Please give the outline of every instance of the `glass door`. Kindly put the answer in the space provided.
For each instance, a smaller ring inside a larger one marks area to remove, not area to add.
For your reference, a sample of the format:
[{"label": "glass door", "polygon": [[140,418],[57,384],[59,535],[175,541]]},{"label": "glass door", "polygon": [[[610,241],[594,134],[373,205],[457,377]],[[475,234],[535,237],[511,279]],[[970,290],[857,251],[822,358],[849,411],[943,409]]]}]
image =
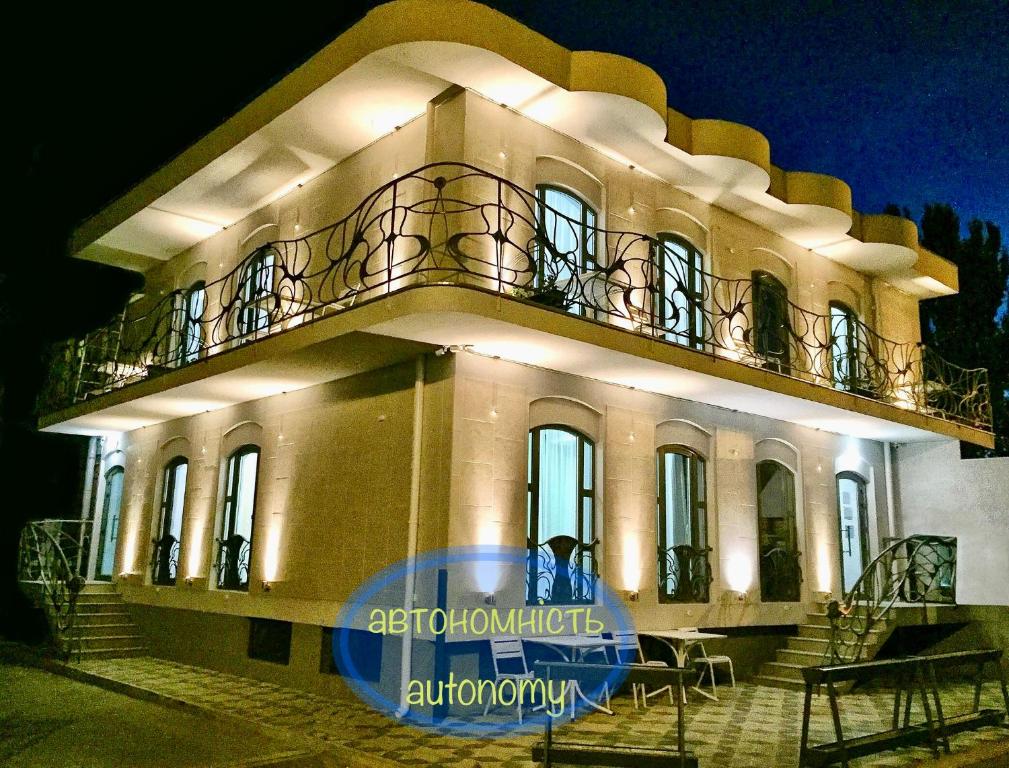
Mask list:
[{"label": "glass door", "polygon": [[98,547],[95,579],[110,581],[113,573],[123,488],[124,469],[120,467],[112,467],[105,475],[105,491]]},{"label": "glass door", "polygon": [[839,511],[841,567],[843,588],[845,595],[851,591],[868,563],[869,556],[868,533],[867,482],[860,476],[849,471],[837,475],[838,507]]}]

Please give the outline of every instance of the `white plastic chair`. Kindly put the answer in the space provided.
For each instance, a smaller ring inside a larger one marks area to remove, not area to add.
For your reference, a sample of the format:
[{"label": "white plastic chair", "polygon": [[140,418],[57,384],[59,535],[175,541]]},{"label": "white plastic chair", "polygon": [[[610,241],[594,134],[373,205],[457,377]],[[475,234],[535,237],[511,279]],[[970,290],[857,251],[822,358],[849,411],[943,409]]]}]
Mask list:
[{"label": "white plastic chair", "polygon": [[[518,687],[520,680],[530,680],[534,679],[534,673],[528,669],[522,641],[519,637],[510,636],[490,637],[490,646],[495,676],[495,683],[505,679],[515,680]],[[516,702],[519,724],[522,724],[522,695],[516,695]],[[518,671],[502,671],[502,666],[508,666],[510,661],[511,666],[518,667]],[[483,715],[487,716],[492,700],[488,698]]]},{"label": "white plastic chair", "polygon": [[[666,663],[659,660],[646,660],[640,645],[639,638],[635,630],[625,630],[613,632],[613,639],[619,643],[614,648],[617,663],[622,663],[621,653],[630,653],[630,660],[633,664],[639,661],[649,666],[668,667]],[[645,683],[632,683],[632,694],[634,698],[635,709],[639,709],[638,696],[640,690],[641,706],[647,709],[647,700],[649,696],[654,696],[668,690],[670,700],[670,704],[674,704],[672,686],[664,686],[649,693],[645,691]],[[609,705],[609,692],[606,688],[607,706]]]},{"label": "white plastic chair", "polygon": [[[712,690],[712,698],[717,701],[717,687],[714,670],[715,666],[719,664],[728,665],[730,673],[731,687],[735,688],[734,670],[731,658],[726,655],[707,655],[702,642],[693,643],[693,648],[699,648],[700,654],[691,657],[692,661],[703,668],[694,687],[700,689],[705,673],[709,673]],[[681,631],[690,632],[698,631],[697,627],[680,627]]]}]

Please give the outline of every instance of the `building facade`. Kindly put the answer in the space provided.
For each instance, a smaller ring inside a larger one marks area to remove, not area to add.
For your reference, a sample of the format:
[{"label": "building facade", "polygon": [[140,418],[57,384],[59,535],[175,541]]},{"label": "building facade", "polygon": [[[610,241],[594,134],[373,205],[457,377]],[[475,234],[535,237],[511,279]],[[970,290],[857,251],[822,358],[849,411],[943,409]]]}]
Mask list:
[{"label": "building facade", "polygon": [[[380,7],[214,132],[76,230],[74,255],[143,271],[145,289],[111,325],[69,345],[44,401],[42,428],[94,436],[84,514],[94,522],[86,576],[115,583],[157,652],[193,662],[319,686],[334,618],[359,585],[389,564],[442,547],[505,544],[545,555],[515,601],[590,600],[595,577],[621,592],[638,628],[693,626],[778,630],[801,623],[813,604],[848,591],[891,538],[916,533],[903,524],[893,445],[936,441],[993,444],[984,372],[957,370],[920,345],[918,301],[957,292],[957,268],[919,245],[913,222],[853,211],[849,187],[836,178],[776,168],[766,139],[750,128],[717,120],[692,120],[667,106],[665,84],[642,64],[609,54],[569,51],[476,2],[401,0]],[[250,620],[282,621],[290,633],[288,664],[278,667],[248,659]],[[563,583],[550,559],[578,565],[583,576]],[[457,589],[461,604],[491,590],[475,583]]]}]

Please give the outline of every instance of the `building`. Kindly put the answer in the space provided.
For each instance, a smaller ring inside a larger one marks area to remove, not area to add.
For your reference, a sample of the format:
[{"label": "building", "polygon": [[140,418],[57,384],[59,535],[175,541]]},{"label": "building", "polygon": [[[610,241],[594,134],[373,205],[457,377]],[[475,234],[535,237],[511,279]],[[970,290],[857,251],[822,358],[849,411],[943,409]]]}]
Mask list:
[{"label": "building", "polygon": [[[957,292],[957,267],[919,245],[913,222],[852,210],[850,189],[838,178],[774,167],[767,140],[752,128],[717,120],[693,120],[667,106],[665,83],[639,62],[606,53],[570,51],[477,2],[398,0],[379,7],[247,107],[75,230],[73,255],[144,272],[145,287],[115,323],[69,345],[43,402],[42,429],[94,436],[84,507],[92,534],[83,552],[87,579],[113,583],[154,651],[192,662],[321,687],[333,618],[358,585],[386,565],[440,547],[494,544],[547,552],[582,566],[590,579],[559,585],[555,571],[534,574],[526,599],[549,602],[560,587],[586,598],[596,575],[623,594],[639,629],[689,625],[737,630],[739,652],[761,661],[829,595],[844,595],[895,537],[938,532],[909,529],[899,512],[906,487],[895,480],[894,445],[964,440],[993,445],[985,372],[958,370],[919,344],[918,301]],[[248,659],[258,632],[278,641],[286,666]]]}]

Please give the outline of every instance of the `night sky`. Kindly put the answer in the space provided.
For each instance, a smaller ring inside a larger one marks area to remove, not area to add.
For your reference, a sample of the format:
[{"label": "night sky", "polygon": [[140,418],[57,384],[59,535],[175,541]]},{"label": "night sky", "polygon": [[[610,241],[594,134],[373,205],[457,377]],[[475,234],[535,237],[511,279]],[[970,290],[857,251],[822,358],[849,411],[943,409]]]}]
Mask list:
[{"label": "night sky", "polygon": [[[3,127],[15,135],[8,189],[14,196],[0,268],[0,366],[2,370],[0,561],[3,566],[0,617],[7,616],[13,565],[13,537],[25,517],[77,515],[77,442],[32,434],[34,394],[44,370],[40,351],[46,341],[86,330],[116,311],[139,281],[131,275],[65,259],[65,240],[74,225],[203,135],[327,42],[375,3],[337,2],[324,9],[288,4],[263,12],[253,5],[184,4],[145,7],[134,15],[113,4],[29,5],[5,41],[8,99]],[[734,120],[757,128],[771,140],[772,161],[783,168],[830,173],[850,183],[858,209],[878,213],[888,201],[908,206],[916,219],[927,201],[951,202],[964,221],[976,216],[1009,226],[1009,2],[843,2],[623,2],[490,0],[490,4],[570,48],[617,52],[647,63],[665,78],[671,106],[691,116]]]}]

